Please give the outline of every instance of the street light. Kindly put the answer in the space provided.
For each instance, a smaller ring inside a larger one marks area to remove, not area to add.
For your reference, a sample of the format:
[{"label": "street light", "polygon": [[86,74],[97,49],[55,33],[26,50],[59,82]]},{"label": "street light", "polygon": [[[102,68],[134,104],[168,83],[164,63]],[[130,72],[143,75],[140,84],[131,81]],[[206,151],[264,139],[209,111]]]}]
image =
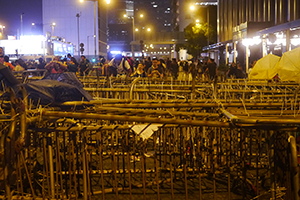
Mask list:
[{"label": "street light", "polygon": [[[209,12],[209,7],[208,7],[210,4],[207,5],[206,3],[205,6],[200,4],[200,7],[206,7],[207,20],[206,21],[208,25],[208,30],[207,43],[208,47],[210,42],[209,39],[209,32],[210,28],[209,25],[210,27]],[[191,11],[194,11],[195,9],[195,5],[191,5],[190,8]],[[198,18],[196,21],[197,25],[199,22]]]},{"label": "street light", "polygon": [[4,30],[2,30],[6,27],[4,25],[0,25],[1,32],[3,35]]},{"label": "street light", "polygon": [[54,33],[54,29],[56,25],[56,23],[54,22],[50,23],[43,23],[45,24],[41,23],[36,23],[38,24],[34,23],[31,23],[32,26],[42,26],[43,31],[42,29],[43,33],[44,33],[44,26],[46,25],[50,25],[50,26],[52,30],[51,33],[53,37]]},{"label": "street light", "polygon": [[[138,30],[138,28],[135,28],[135,21],[134,16],[131,17],[132,21],[132,42],[131,46],[132,56],[134,59],[134,46],[133,42],[135,41],[135,32],[139,31]],[[129,17],[125,14],[124,13],[124,18],[128,18]],[[140,18],[142,18],[145,16],[142,14],[140,14]]]},{"label": "street light", "polygon": [[78,56],[80,59],[80,44],[79,46],[80,42],[79,31],[79,20],[80,14],[78,13],[76,14],[77,20],[77,25],[78,39]]},{"label": "street light", "polygon": [[57,24],[53,22],[51,25],[52,29],[52,36],[54,36],[54,28],[56,25]]},{"label": "street light", "polygon": [[24,13],[23,12],[20,16],[21,24],[21,28],[20,32],[21,32],[20,36],[23,36],[23,17]]},{"label": "street light", "polygon": [[[96,21],[97,23],[96,16],[96,2],[99,2],[96,0],[86,0],[85,1],[92,1],[94,2],[94,33],[95,37],[94,38],[95,54],[95,59],[97,59],[97,43],[96,41],[97,39],[96,34],[97,36],[96,31]],[[107,4],[111,3],[110,2],[110,0],[106,0]],[[83,1],[85,0],[81,0],[80,1],[81,2],[85,2]]]},{"label": "street light", "polygon": [[2,30],[6,27],[2,25],[0,25],[1,32],[0,33],[1,39],[2,39],[4,34],[3,33],[4,31]]}]

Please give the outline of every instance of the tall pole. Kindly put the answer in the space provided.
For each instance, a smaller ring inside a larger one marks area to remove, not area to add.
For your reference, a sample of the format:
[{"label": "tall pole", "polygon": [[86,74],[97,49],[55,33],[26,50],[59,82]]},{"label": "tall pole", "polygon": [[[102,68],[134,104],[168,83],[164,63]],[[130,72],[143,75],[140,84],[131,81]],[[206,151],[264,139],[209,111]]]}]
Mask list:
[{"label": "tall pole", "polygon": [[87,36],[87,55],[89,55],[89,36]]},{"label": "tall pole", "polygon": [[135,26],[134,15],[132,18],[132,32],[133,30],[132,37],[132,44],[131,45],[132,57],[134,60],[134,49],[135,35]]},{"label": "tall pole", "polygon": [[78,13],[76,14],[77,20],[77,24],[78,38],[78,56],[80,59],[80,45],[79,47],[80,42],[79,31],[79,20],[80,14]]},{"label": "tall pole", "polygon": [[207,16],[208,30],[207,44],[208,48],[209,47],[209,43],[210,43],[209,39],[210,33],[210,25],[209,12],[209,4],[207,7]]},{"label": "tall pole", "polygon": [[96,20],[97,22],[96,17],[96,2],[98,1],[95,0],[94,3],[94,38],[95,52],[95,58],[97,61],[97,44],[96,39],[97,41],[96,30]]},{"label": "tall pole", "polygon": [[24,35],[23,34],[23,17],[24,13],[22,13],[21,16],[21,27],[20,36]]},{"label": "tall pole", "polygon": [[52,36],[54,36],[54,25],[51,25],[52,29]]}]

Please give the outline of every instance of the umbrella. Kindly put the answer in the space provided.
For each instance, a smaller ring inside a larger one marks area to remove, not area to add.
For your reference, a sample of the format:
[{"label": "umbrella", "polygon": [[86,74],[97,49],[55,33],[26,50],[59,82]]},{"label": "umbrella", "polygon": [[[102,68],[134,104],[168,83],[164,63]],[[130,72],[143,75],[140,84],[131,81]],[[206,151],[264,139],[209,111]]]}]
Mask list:
[{"label": "umbrella", "polygon": [[286,81],[293,81],[300,82],[300,47],[297,48],[292,50],[284,53],[281,58],[277,66],[276,65],[276,70],[281,80]]},{"label": "umbrella", "polygon": [[277,73],[274,69],[280,58],[280,57],[277,56],[272,54],[267,54],[269,55],[265,56],[256,62],[256,63],[251,71],[249,75],[249,79],[272,79]]}]

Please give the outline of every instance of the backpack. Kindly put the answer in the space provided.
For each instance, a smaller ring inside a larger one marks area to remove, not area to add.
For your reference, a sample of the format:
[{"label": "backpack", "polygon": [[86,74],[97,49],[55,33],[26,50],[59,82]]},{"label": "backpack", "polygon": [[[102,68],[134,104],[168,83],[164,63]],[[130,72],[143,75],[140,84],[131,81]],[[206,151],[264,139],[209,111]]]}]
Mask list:
[{"label": "backpack", "polygon": [[188,67],[189,69],[188,62],[184,62],[183,65],[183,69],[186,73],[187,72],[189,71]]},{"label": "backpack", "polygon": [[124,56],[123,59],[124,59],[123,64],[124,65],[122,65],[124,70],[127,71],[129,70],[125,67],[125,61],[127,61],[129,63],[131,71],[133,72],[134,71],[133,60],[130,58]]}]

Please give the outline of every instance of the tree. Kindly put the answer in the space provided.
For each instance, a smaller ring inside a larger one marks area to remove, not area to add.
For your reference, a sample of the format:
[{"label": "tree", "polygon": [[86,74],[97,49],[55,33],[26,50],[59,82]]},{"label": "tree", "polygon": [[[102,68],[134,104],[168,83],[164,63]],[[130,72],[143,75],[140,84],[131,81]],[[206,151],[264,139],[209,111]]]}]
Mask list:
[{"label": "tree", "polygon": [[186,46],[188,53],[195,57],[199,56],[204,46],[207,46],[208,41],[208,37],[211,42],[213,38],[215,33],[214,32],[212,26],[208,26],[208,23],[200,24],[191,23],[186,27],[184,31],[185,33],[185,37],[187,40]]}]

